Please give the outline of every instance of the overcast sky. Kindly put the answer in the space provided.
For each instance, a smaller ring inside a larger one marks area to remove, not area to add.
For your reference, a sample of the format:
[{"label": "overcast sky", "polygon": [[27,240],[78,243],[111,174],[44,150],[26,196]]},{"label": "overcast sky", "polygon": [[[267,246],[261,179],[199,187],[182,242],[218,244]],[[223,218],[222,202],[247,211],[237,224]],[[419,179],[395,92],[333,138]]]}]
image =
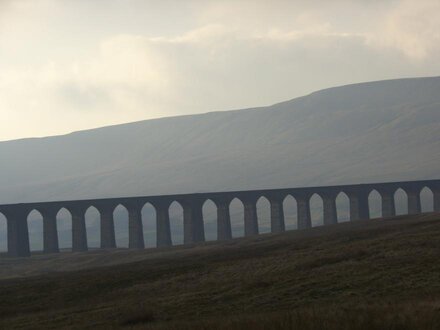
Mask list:
[{"label": "overcast sky", "polygon": [[160,117],[268,105],[306,94],[323,88],[352,83],[393,78],[440,75],[440,0],[384,1],[256,1],[236,1],[54,0],[0,0],[0,140],[68,133],[76,130]]}]

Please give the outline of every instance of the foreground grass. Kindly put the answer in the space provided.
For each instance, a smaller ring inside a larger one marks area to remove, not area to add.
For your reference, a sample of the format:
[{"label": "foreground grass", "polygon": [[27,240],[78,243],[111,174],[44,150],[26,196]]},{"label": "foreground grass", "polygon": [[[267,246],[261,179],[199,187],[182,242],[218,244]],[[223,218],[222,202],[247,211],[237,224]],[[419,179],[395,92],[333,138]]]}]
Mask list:
[{"label": "foreground grass", "polygon": [[397,330],[424,329],[436,330],[440,328],[440,315],[438,303],[431,302],[417,305],[412,303],[400,304],[388,304],[378,303],[367,305],[348,306],[336,305],[324,307],[300,308],[290,312],[278,312],[242,315],[232,315],[226,318],[209,318],[191,322],[172,322],[154,325],[154,318],[143,318],[139,317],[120,323],[132,328],[163,329],[173,330],[178,329],[214,329],[229,329],[282,330],[286,329],[317,330],[327,329],[350,330],[374,330],[393,329]]},{"label": "foreground grass", "polygon": [[235,240],[221,244],[208,244],[190,249],[178,248],[134,263],[0,281],[0,328],[85,328],[214,329],[440,329],[440,216],[435,214],[351,223],[303,231],[290,232],[280,235],[266,235],[250,239]]}]

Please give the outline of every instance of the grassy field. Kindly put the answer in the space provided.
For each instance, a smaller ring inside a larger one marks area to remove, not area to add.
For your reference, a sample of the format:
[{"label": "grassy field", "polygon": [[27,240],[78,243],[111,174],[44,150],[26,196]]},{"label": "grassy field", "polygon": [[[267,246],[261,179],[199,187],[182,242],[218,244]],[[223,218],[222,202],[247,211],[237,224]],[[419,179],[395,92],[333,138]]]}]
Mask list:
[{"label": "grassy field", "polygon": [[123,251],[96,251],[88,254],[66,253],[50,256],[38,255],[28,259],[0,259],[1,272],[0,289],[0,329],[25,328],[89,328],[114,329],[118,328],[153,329],[389,329],[440,329],[440,214],[426,214],[421,215],[345,223],[337,225],[229,241],[224,243],[210,243],[189,247],[177,247],[167,250]]}]

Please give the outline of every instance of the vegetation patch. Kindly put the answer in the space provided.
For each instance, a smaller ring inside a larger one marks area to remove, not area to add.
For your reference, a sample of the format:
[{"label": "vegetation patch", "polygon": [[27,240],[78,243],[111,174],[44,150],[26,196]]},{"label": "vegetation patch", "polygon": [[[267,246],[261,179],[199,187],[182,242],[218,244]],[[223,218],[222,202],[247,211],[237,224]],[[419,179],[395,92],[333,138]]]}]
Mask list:
[{"label": "vegetation patch", "polygon": [[[390,220],[372,220],[273,235],[263,235],[257,239],[248,238],[216,244],[208,243],[189,249],[182,247],[159,252],[145,251],[144,260],[105,267],[95,267],[90,269],[0,280],[0,328],[65,329],[77,328],[110,329],[126,328],[141,329],[299,329],[303,330],[332,329],[376,330],[440,329],[440,217],[437,213],[410,217],[401,217]],[[72,255],[87,260],[87,254]],[[56,263],[60,264],[60,256],[52,256]],[[29,263],[35,267],[39,264],[30,258]],[[346,236],[363,239],[342,239]]]}]

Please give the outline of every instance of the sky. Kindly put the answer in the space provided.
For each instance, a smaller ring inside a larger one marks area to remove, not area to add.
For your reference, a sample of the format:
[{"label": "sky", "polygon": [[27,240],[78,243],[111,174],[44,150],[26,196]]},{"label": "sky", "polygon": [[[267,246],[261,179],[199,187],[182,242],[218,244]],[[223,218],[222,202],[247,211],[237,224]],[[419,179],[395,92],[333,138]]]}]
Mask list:
[{"label": "sky", "polygon": [[396,78],[440,75],[440,0],[309,1],[261,1],[135,0],[0,0],[0,141],[63,134],[79,130],[147,119],[269,105],[301,96],[320,89],[359,82]]}]

